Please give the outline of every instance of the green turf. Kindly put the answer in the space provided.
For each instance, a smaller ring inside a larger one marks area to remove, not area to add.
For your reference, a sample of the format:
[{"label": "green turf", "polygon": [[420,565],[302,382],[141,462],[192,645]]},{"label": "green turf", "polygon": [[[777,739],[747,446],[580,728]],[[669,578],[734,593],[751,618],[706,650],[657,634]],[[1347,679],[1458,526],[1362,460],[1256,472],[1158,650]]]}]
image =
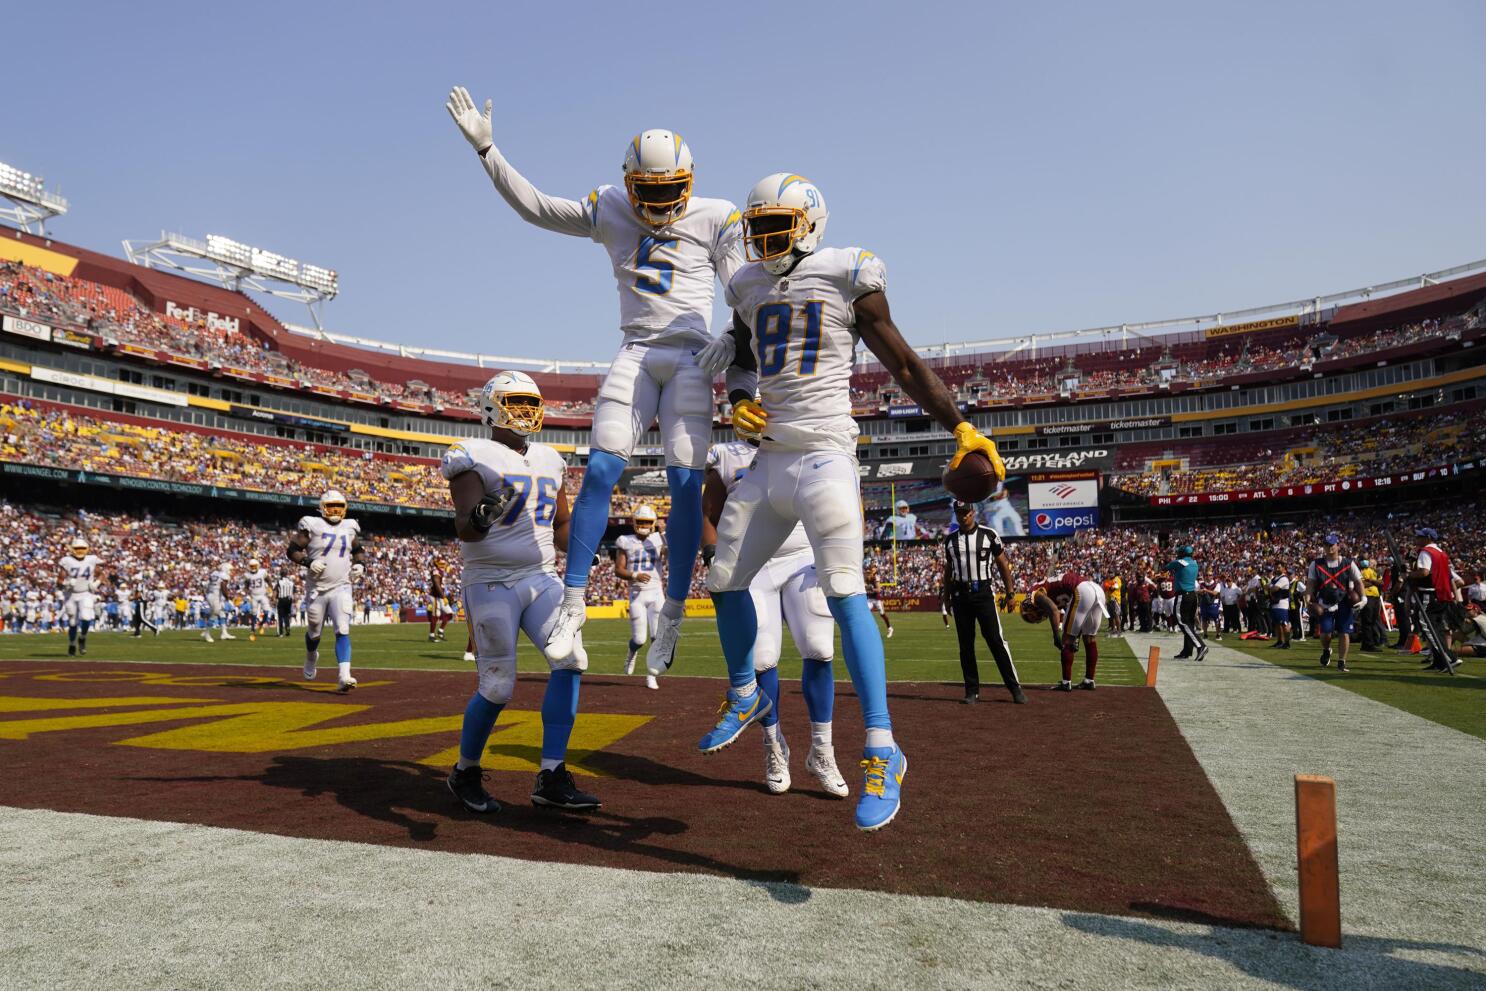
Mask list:
[{"label": "green turf", "polygon": [[[286,640],[269,635],[251,643],[242,629],[236,641],[207,644],[195,633],[172,631],[135,640],[123,633],[92,633],[87,660],[254,664],[299,667],[303,661],[302,629]],[[392,668],[442,670],[470,670],[462,658],[466,635],[463,624],[451,624],[446,643],[428,643],[426,624],[353,627],[354,666],[358,669]],[[962,683],[954,631],[945,629],[938,614],[916,613],[895,615],[895,635],[886,645],[889,678],[893,680]],[[1003,625],[1022,681],[1027,684],[1049,684],[1058,678],[1058,660],[1047,625],[1032,627],[1011,616]],[[674,674],[721,677],[725,674],[713,620],[693,619],[685,622]],[[592,673],[621,673],[630,629],[627,620],[590,620],[583,629]],[[1123,640],[1101,638],[1098,681],[1110,685],[1144,684],[1144,672]],[[66,637],[54,634],[0,637],[0,658],[52,659],[66,657]],[[521,671],[547,671],[547,664],[523,636],[517,652]],[[983,642],[977,648],[983,688],[999,685],[999,676]],[[787,638],[780,673],[787,678],[799,677],[800,659]],[[321,665],[334,664],[330,638],[322,644]],[[837,678],[847,677],[837,641]],[[1075,663],[1076,678],[1084,669],[1081,655]]]},{"label": "green turf", "polygon": [[1482,739],[1486,739],[1486,679],[1470,669],[1481,662],[1467,659],[1454,678],[1442,673],[1420,670],[1420,657],[1386,650],[1380,654],[1362,653],[1353,647],[1348,658],[1349,673],[1338,672],[1334,664],[1326,669],[1319,665],[1319,641],[1296,642],[1289,651],[1273,649],[1268,642],[1230,639],[1223,645],[1235,647],[1256,658],[1355,692],[1363,696]]}]

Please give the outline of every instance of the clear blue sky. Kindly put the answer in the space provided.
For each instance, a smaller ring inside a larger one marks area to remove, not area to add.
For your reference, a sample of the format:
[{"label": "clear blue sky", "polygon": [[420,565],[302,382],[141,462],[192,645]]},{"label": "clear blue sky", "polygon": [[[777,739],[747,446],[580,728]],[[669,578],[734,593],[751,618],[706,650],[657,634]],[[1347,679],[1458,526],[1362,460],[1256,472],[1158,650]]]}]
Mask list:
[{"label": "clear blue sky", "polygon": [[[737,200],[759,176],[782,169],[807,174],[822,187],[831,208],[829,242],[867,246],[886,259],[895,314],[912,343],[997,337],[1237,308],[1382,281],[1486,256],[1485,4],[1446,4],[694,4],[114,4],[13,4],[3,16],[9,49],[1,62],[0,160],[43,175],[73,203],[54,236],[118,255],[122,238],[218,233],[340,270],[343,296],[326,308],[327,327],[362,336],[505,354],[609,358],[617,342],[615,288],[599,246],[524,226],[498,198],[441,105],[454,82],[495,101],[495,138],[510,160],[545,191],[575,197],[617,177],[625,140],[647,126],[681,130],[698,160],[697,192]],[[303,323],[298,304],[277,304],[278,316]]]}]

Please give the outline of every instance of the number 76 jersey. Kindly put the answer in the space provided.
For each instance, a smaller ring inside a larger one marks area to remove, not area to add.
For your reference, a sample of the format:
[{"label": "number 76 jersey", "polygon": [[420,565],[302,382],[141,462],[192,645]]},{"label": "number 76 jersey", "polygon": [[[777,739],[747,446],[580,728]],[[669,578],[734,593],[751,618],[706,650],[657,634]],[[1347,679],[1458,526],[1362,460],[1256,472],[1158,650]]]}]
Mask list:
[{"label": "number 76 jersey", "polygon": [[[360,532],[359,523],[346,517],[334,525],[319,516],[305,516],[298,522],[298,529],[308,534],[310,540],[306,550],[306,564],[322,559],[326,565],[324,572],[317,577],[311,571],[307,579],[310,597],[335,589],[350,586],[350,572],[353,562],[352,551]],[[214,592],[218,587],[214,576],[211,588]]]},{"label": "number 76 jersey", "polygon": [[726,286],[726,300],[749,329],[757,362],[760,399],[768,417],[762,447],[799,451],[839,450],[855,457],[858,429],[851,415],[850,380],[858,335],[853,305],[861,296],[886,289],[885,266],[873,253],[859,248],[825,248],[803,257],[787,275],[775,277],[756,262],[745,265]]},{"label": "number 76 jersey", "polygon": [[524,453],[490,439],[467,439],[451,445],[442,456],[440,471],[449,481],[467,472],[477,472],[487,494],[496,494],[505,484],[514,488],[517,495],[480,541],[461,541],[464,586],[494,582],[509,584],[543,572],[555,573],[554,521],[566,465],[559,453],[544,444],[530,443]]}]

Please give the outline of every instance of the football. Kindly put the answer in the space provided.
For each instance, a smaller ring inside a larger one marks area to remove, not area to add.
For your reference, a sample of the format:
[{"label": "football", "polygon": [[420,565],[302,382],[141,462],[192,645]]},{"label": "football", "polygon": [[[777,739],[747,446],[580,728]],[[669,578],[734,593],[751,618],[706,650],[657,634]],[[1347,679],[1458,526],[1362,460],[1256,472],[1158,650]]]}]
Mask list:
[{"label": "football", "polygon": [[994,490],[998,480],[988,457],[981,451],[972,451],[963,458],[958,467],[951,469],[947,465],[942,474],[943,487],[953,496],[963,502],[978,503],[989,497]]}]

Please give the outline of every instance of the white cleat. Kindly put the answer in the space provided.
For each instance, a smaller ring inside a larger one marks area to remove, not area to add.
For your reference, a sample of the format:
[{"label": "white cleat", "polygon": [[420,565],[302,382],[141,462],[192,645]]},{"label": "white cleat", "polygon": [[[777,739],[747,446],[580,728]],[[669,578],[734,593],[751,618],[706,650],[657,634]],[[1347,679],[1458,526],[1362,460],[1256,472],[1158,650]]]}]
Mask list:
[{"label": "white cleat", "polygon": [[647,670],[651,676],[657,677],[666,673],[673,664],[682,617],[669,618],[663,612],[659,619],[657,630],[647,655]]},{"label": "white cleat", "polygon": [[219,638],[224,641],[237,639],[237,637],[228,632],[224,630]]},{"label": "white cleat", "polygon": [[354,677],[348,675],[338,681],[338,692],[342,694],[348,693],[354,689],[358,683]]},{"label": "white cleat", "polygon": [[812,746],[806,760],[806,768],[812,773],[827,792],[836,797],[846,797],[849,793],[848,785],[838,769],[834,756],[833,748],[828,746],[822,747]]},{"label": "white cleat", "polygon": [[544,652],[549,661],[562,661],[572,656],[576,639],[586,619],[586,606],[581,603],[571,603],[565,600],[560,607],[558,614]]},{"label": "white cleat", "polygon": [[209,631],[203,631],[201,635],[202,639],[206,642],[211,643],[215,642]]},{"label": "white cleat", "polygon": [[891,639],[894,634],[894,628],[890,626],[886,626],[886,639]]},{"label": "white cleat", "polygon": [[765,782],[767,790],[772,794],[782,794],[790,790],[791,778],[788,764],[791,752],[781,731],[774,743],[765,738]]},{"label": "white cleat", "polygon": [[658,690],[658,682],[654,675],[647,675],[645,681],[646,689],[654,690]]},{"label": "white cleat", "polygon": [[628,655],[624,668],[624,675],[631,675],[634,673],[635,663],[638,655],[638,651],[631,651]]},{"label": "white cleat", "polygon": [[308,681],[315,680],[317,675],[318,651],[307,652],[305,663],[303,667],[303,673],[304,679]]},{"label": "white cleat", "polygon": [[476,660],[476,656],[473,652],[467,651],[463,654],[463,659],[468,662],[473,662]]}]

